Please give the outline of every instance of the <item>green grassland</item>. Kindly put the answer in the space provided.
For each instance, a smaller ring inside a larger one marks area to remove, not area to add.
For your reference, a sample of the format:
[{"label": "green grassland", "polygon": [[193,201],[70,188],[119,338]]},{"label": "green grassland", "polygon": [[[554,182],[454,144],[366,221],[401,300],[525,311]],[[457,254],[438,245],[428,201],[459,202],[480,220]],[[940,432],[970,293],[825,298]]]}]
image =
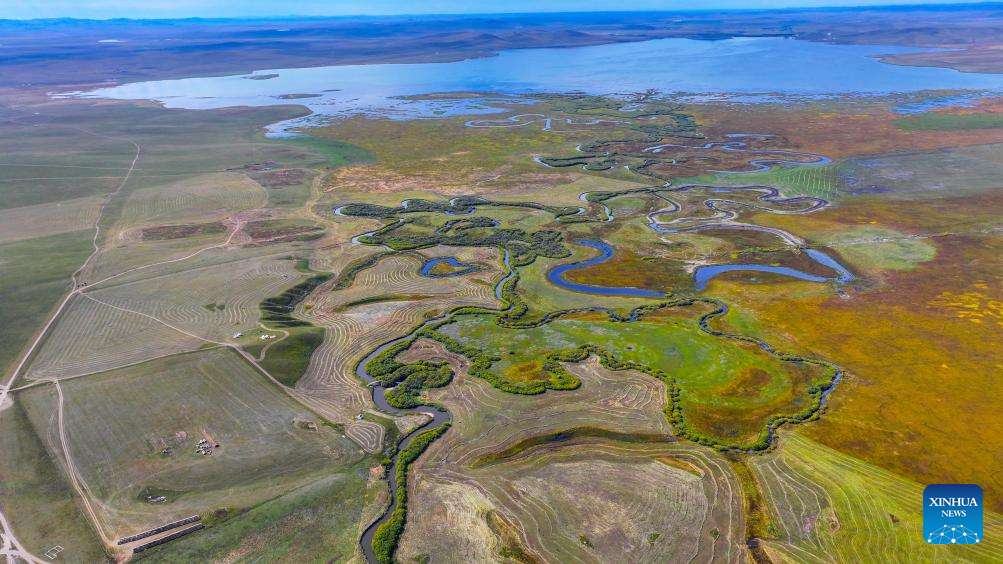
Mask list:
[{"label": "green grassland", "polygon": [[[5,178],[25,180],[2,183],[0,195],[5,208],[111,192],[133,160],[136,142],[144,149],[134,175],[137,182],[155,184],[181,176],[193,176],[266,160],[272,160],[291,164],[318,162],[321,158],[313,152],[277,144],[253,141],[256,128],[276,120],[296,115],[300,110],[284,107],[261,109],[253,112],[234,110],[187,112],[126,103],[104,104],[85,102],[66,102],[47,106],[42,114],[21,120],[23,124],[5,126],[5,135],[0,144],[5,155],[4,163],[16,163],[11,172],[9,164],[4,166]],[[93,183],[94,177],[104,177],[97,188]]]},{"label": "green grassland", "polygon": [[604,314],[588,319],[560,319],[541,326],[525,329],[507,329],[499,327],[491,316],[462,316],[455,322],[442,327],[438,330],[465,345],[479,349],[499,358],[491,367],[504,380],[519,382],[547,379],[551,376],[543,371],[542,361],[549,353],[589,344],[609,352],[622,361],[642,364],[669,374],[681,388],[681,406],[695,431],[717,438],[742,443],[752,441],[772,414],[798,411],[804,404],[808,389],[825,376],[822,370],[787,364],[753,347],[745,346],[704,333],[698,326],[696,312],[672,313],[652,315],[634,323],[611,322],[603,319]]},{"label": "green grassland", "polygon": [[[67,101],[48,105],[38,114],[5,124],[0,149],[6,157],[0,160],[0,206],[17,211],[18,207],[108,193],[117,188],[135,153],[134,142],[142,148],[133,176],[107,207],[101,225],[106,236],[127,211],[123,227],[133,225],[145,215],[129,216],[127,203],[136,190],[146,188],[155,195],[167,186],[206,184],[204,174],[227,174],[236,177],[245,165],[271,160],[284,166],[321,166],[332,161],[334,151],[343,151],[348,159],[359,155],[358,151],[340,145],[336,147],[258,140],[256,130],[263,125],[298,115],[303,111],[293,107],[282,107],[191,112],[158,108],[140,104]],[[69,276],[88,256],[93,231],[87,230],[0,244],[0,296],[6,304],[0,316],[0,325],[6,328],[0,350],[0,371],[7,374],[15,357],[68,287]],[[196,245],[201,241],[179,241],[137,246],[136,257],[108,266],[113,271],[152,260],[153,253],[169,254]],[[188,195],[140,209],[152,210],[154,219],[177,217],[172,209]],[[192,217],[201,217],[215,205],[192,191],[196,201],[189,201]]]},{"label": "green grassland", "polygon": [[358,545],[357,528],[362,510],[366,471],[372,462],[362,461],[353,465],[341,466],[311,482],[245,510],[229,508],[224,517],[209,516],[212,527],[149,552],[139,560],[145,562],[207,562],[238,558],[244,561],[337,562],[347,561],[355,554]]},{"label": "green grassland", "polygon": [[681,179],[675,183],[680,185],[690,183],[706,183],[723,186],[734,185],[761,185],[777,187],[786,197],[803,196],[815,196],[831,201],[838,199],[845,188],[844,172],[847,168],[841,160],[830,164],[814,166],[786,166],[774,167],[767,171],[739,175],[733,174],[716,174],[693,178]]},{"label": "green grassland", "polygon": [[4,156],[0,169],[3,173],[3,180],[0,184],[0,207],[10,208],[102,194],[112,191],[129,166],[135,148],[125,140],[96,137],[59,123],[52,123],[42,127],[7,123],[4,127],[5,134],[0,142],[0,149]]},{"label": "green grassland", "polygon": [[0,411],[0,465],[0,503],[7,518],[15,526],[18,539],[34,554],[40,554],[57,543],[66,549],[66,562],[99,562],[106,558],[105,550],[80,508],[79,501],[57,462],[50,457],[42,438],[32,426],[22,405],[16,404]]},{"label": "green grassland", "polygon": [[0,342],[0,374],[6,374],[13,370],[13,364],[24,346],[43,323],[61,296],[68,292],[70,275],[77,269],[91,251],[90,232],[73,232],[56,235],[0,244],[0,268],[3,272],[0,282],[0,300],[4,304],[0,311],[0,325],[3,329],[3,338]]},{"label": "green grassland", "polygon": [[304,147],[325,159],[320,163],[326,167],[336,167],[351,164],[361,164],[375,161],[375,156],[366,149],[342,141],[308,136],[284,139],[280,141],[273,141],[281,146],[281,150],[288,150],[288,145]]},{"label": "green grassland", "polygon": [[[267,141],[275,145],[273,150],[285,153],[293,149],[300,149],[307,158],[292,159],[291,165],[305,168],[293,169],[303,171],[303,178],[298,182],[273,185],[268,181],[269,173],[250,174],[252,178],[268,188],[269,206],[279,208],[295,208],[303,205],[310,195],[312,183],[322,171],[351,164],[363,164],[372,162],[376,158],[370,152],[357,146],[335,140],[321,139],[307,136]],[[291,166],[283,163],[279,166]]]},{"label": "green grassland", "polygon": [[823,240],[826,245],[835,248],[855,266],[877,272],[885,270],[902,271],[914,270],[919,264],[933,260],[937,253],[937,247],[928,240],[910,237],[905,233],[885,228],[862,226],[843,230]]},{"label": "green grassland", "polygon": [[[307,370],[314,352],[322,345],[325,335],[324,329],[294,316],[294,312],[304,299],[318,287],[331,279],[331,273],[312,271],[307,260],[300,259],[296,263],[296,271],[313,275],[285,290],[282,294],[265,299],[260,305],[262,320],[270,326],[284,335],[276,342],[259,340],[245,347],[246,351],[261,359],[258,364],[280,382],[293,388]],[[292,225],[302,227],[302,222],[293,222]]]},{"label": "green grassland", "polygon": [[[320,327],[307,326],[287,329],[289,336],[270,345],[259,364],[280,382],[293,388],[306,371],[315,350],[322,344],[324,337],[324,329]],[[266,344],[255,344],[244,348],[251,354],[257,356]]]},{"label": "green grassland", "polygon": [[[72,459],[91,495],[100,501],[99,514],[107,529],[120,536],[194,513],[201,513],[224,507],[240,512],[330,475],[348,472],[367,457],[358,447],[286,395],[230,349],[216,349],[160,359],[122,369],[63,382],[63,423]],[[38,433],[54,437],[55,395],[50,385],[30,389],[20,397]],[[202,438],[205,431],[222,445],[207,456],[194,453],[194,443]],[[169,492],[167,503],[151,504],[142,498],[145,491]],[[297,423],[307,421],[319,424],[315,431]],[[187,433],[187,440],[177,439],[180,432]]]}]

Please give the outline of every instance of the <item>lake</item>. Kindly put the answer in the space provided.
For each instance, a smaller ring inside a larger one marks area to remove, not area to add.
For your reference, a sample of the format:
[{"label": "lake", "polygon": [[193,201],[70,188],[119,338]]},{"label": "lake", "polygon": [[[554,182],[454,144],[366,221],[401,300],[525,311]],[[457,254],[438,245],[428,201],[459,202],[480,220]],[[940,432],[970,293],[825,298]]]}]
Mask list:
[{"label": "lake", "polygon": [[[875,55],[925,51],[921,49],[890,46],[835,45],[780,38],[737,38],[714,41],[676,38],[572,48],[533,49],[502,51],[498,56],[444,63],[354,65],[288,69],[263,69],[248,75],[194,78],[134,83],[65,95],[102,98],[156,100],[171,108],[204,109],[234,106],[257,106],[296,103],[307,107],[320,117],[359,113],[378,114],[396,119],[496,112],[489,98],[453,100],[409,100],[400,97],[443,92],[479,92],[509,94],[580,91],[595,94],[629,93],[655,89],[663,93],[714,96],[728,94],[734,99],[748,102],[776,100],[785,97],[824,97],[841,94],[873,94],[906,93],[934,89],[1003,90],[1003,74],[963,73],[951,69],[901,66],[881,63]],[[277,127],[275,132],[312,123],[309,118]]]}]

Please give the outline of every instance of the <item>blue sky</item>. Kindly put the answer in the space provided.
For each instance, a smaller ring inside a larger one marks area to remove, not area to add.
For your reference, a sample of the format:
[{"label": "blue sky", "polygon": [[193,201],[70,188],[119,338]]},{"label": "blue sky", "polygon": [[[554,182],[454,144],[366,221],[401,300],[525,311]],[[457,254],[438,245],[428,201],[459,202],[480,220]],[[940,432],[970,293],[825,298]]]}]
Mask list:
[{"label": "blue sky", "polygon": [[362,2],[349,0],[59,0],[0,0],[0,18],[41,18],[64,17],[95,18],[127,17],[134,18],[195,17],[251,17],[293,15],[318,16],[416,14],[421,13],[489,13],[512,12],[692,9],[697,4],[701,9],[770,8],[821,6],[950,3],[965,3],[973,0],[944,0],[937,2],[923,2],[919,0],[704,0],[696,4],[691,0],[522,0],[489,1],[453,0],[371,0]]}]

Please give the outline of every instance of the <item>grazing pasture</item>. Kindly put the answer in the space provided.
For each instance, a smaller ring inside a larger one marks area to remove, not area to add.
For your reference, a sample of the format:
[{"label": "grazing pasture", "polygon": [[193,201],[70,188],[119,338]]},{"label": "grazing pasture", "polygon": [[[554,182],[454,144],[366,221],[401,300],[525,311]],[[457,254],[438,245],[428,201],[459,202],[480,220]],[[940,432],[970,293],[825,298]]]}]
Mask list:
[{"label": "grazing pasture", "polygon": [[[0,322],[7,329],[0,350],[0,366],[8,367],[68,287],[69,275],[81,265],[91,250],[95,202],[121,186],[119,196],[108,200],[101,222],[103,228],[98,244],[116,249],[107,260],[101,252],[91,264],[88,272],[99,278],[164,258],[177,258],[223,239],[174,242],[162,245],[143,245],[127,232],[136,225],[130,222],[169,212],[206,220],[199,212],[211,212],[222,203],[216,182],[222,182],[223,194],[245,193],[238,207],[264,202],[264,189],[230,170],[269,160],[295,166],[321,165],[327,160],[309,147],[262,140],[256,136],[257,127],[297,115],[302,111],[292,107],[188,112],[164,109],[144,104],[59,101],[30,94],[3,98],[4,135],[0,142],[4,159],[0,159],[0,208],[18,210],[0,222],[7,231],[0,246],[4,274],[0,287],[5,304]],[[140,155],[129,181],[121,184],[139,147]],[[125,207],[135,217],[116,227]],[[133,200],[132,190],[145,190]],[[130,244],[139,247],[133,251],[123,249]]]},{"label": "grazing pasture", "polygon": [[78,296],[73,299],[27,370],[26,378],[36,380],[65,378],[100,372],[180,352],[195,350],[205,342],[200,338],[180,332],[167,325],[149,317],[124,310],[119,306],[86,296]]},{"label": "grazing pasture", "polygon": [[13,367],[25,344],[44,322],[54,304],[69,290],[69,278],[72,273],[85,259],[91,249],[90,234],[86,230],[19,241],[0,243],[0,266],[4,273],[0,281],[0,299],[4,304],[0,311],[0,324],[3,328],[4,337],[0,342],[0,372],[7,374]]},{"label": "grazing pasture", "polygon": [[[51,385],[30,388],[20,397],[39,436],[45,437],[54,458],[65,461],[62,466],[82,485],[98,519],[96,526],[110,537],[121,537],[188,515],[206,513],[222,507],[241,512],[333,473],[346,471],[365,458],[364,452],[340,433],[294,401],[235,353],[225,348],[165,358],[125,368],[60,383],[60,393]],[[196,452],[196,443],[205,437],[213,447],[207,456]],[[314,429],[299,423],[313,421]],[[164,501],[149,501],[163,495]]]},{"label": "grazing pasture", "polygon": [[221,215],[261,207],[268,200],[263,188],[245,175],[231,172],[195,176],[191,178],[155,187],[138,189],[132,192],[123,206],[118,225],[136,226],[181,223],[195,219],[202,220],[217,213]]},{"label": "grazing pasture", "polygon": [[333,467],[328,465],[309,482],[246,510],[228,508],[225,512],[215,511],[208,516],[214,525],[180,542],[176,542],[144,556],[144,561],[155,562],[200,561],[230,561],[246,559],[268,561],[349,561],[358,551],[357,522],[363,519],[363,500],[370,461],[366,459],[360,462]]},{"label": "grazing pasture", "polygon": [[[201,267],[188,263],[189,269],[163,273],[148,269],[137,273],[137,278],[120,278],[75,297],[54,327],[28,369],[27,376],[36,379],[69,377],[111,369],[179,352],[194,350],[202,346],[228,342],[253,343],[251,332],[258,329],[259,303],[268,296],[279,293],[304,275],[295,270],[293,261],[274,257],[252,257],[241,260],[217,262]],[[231,339],[236,333],[247,333],[246,339]]]},{"label": "grazing pasture", "polygon": [[51,203],[0,209],[0,242],[8,242],[24,240],[84,230],[92,228],[96,220],[102,199],[96,196],[92,196]]},{"label": "grazing pasture", "polygon": [[0,406],[0,473],[3,477],[4,488],[0,488],[0,504],[8,520],[16,524],[16,530],[19,540],[28,547],[41,551],[58,543],[82,562],[98,562],[106,558],[106,551],[84,513],[77,495],[63,471],[57,458],[51,456],[47,448],[46,435],[38,433],[31,423],[18,396],[14,405]]}]

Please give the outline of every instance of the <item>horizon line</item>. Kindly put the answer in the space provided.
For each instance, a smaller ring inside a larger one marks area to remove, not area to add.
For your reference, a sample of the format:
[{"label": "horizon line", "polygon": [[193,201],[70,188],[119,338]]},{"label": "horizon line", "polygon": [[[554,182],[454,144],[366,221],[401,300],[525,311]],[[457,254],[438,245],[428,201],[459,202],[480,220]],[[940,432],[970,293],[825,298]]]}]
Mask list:
[{"label": "horizon line", "polygon": [[133,22],[156,21],[227,21],[310,20],[366,18],[425,18],[448,17],[510,17],[540,15],[613,14],[673,14],[781,12],[808,11],[868,10],[949,9],[982,8],[993,6],[1003,8],[1003,0],[988,0],[960,3],[863,4],[849,4],[837,6],[806,6],[747,8],[697,8],[610,10],[545,10],[534,12],[463,12],[372,14],[363,13],[336,15],[305,15],[291,14],[267,16],[190,16],[168,17],[128,17],[88,18],[74,17],[22,18],[0,18],[0,22]]}]

